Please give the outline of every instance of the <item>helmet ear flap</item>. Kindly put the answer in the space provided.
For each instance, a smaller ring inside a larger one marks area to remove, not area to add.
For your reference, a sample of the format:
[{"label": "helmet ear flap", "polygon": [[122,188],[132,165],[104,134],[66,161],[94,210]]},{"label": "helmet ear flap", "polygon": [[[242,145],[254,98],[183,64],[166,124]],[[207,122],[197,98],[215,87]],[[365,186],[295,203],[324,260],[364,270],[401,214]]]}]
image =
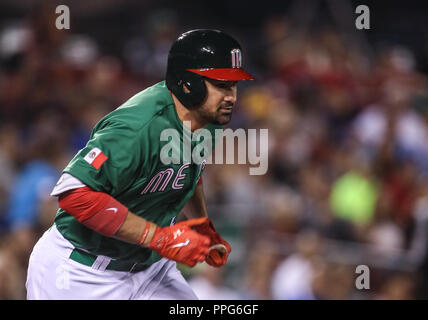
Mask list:
[{"label": "helmet ear flap", "polygon": [[170,75],[173,73],[168,74],[167,79],[167,86],[174,94],[177,98],[183,105],[189,109],[193,109],[198,107],[202,104],[206,97],[207,89],[203,77],[199,75],[192,73],[188,71],[185,71],[180,74],[180,77],[177,77],[178,73],[174,73],[173,72],[174,76]]}]

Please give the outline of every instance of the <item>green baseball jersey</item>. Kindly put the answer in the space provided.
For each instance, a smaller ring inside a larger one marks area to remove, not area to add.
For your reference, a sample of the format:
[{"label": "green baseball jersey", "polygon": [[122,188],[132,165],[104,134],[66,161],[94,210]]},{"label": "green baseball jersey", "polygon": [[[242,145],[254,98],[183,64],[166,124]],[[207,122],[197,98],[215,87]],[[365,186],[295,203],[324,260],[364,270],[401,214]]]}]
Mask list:
[{"label": "green baseball jersey", "polygon": [[[197,137],[179,120],[171,94],[163,81],[135,95],[121,106],[101,119],[94,128],[86,146],[79,151],[63,171],[72,175],[94,190],[107,193],[129,208],[134,213],[160,226],[169,226],[172,220],[182,209],[186,202],[192,195],[203,170],[204,162],[195,162],[187,156],[184,150],[187,144],[193,150],[204,140]],[[121,260],[151,264],[157,261],[161,258],[155,251],[102,235],[86,227],[66,211],[59,209],[55,218],[55,224],[62,235],[78,248],[82,248],[96,255],[102,255]],[[172,163],[166,165],[161,156],[161,150],[169,150],[168,155],[179,154]],[[212,148],[215,144],[215,130],[221,126],[209,125],[204,128],[212,133]],[[175,130],[177,139],[165,139],[165,134],[171,131]]]}]

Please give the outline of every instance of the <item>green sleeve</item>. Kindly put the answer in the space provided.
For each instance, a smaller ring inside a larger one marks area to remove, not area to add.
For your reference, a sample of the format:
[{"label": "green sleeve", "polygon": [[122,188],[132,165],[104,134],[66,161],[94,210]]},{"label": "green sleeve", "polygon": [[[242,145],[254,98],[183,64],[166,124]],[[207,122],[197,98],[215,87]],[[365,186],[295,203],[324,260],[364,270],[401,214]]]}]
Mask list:
[{"label": "green sleeve", "polygon": [[[141,154],[143,139],[140,139],[138,132],[125,124],[120,122],[111,122],[98,130],[94,129],[90,139],[85,147],[79,151],[64,170],[66,172],[74,176],[93,189],[97,191],[108,193],[113,196],[117,195],[128,188],[132,184],[138,171],[141,175],[141,170],[144,170],[144,160]],[[98,148],[107,158],[98,169],[85,160],[85,156],[95,148]]]}]

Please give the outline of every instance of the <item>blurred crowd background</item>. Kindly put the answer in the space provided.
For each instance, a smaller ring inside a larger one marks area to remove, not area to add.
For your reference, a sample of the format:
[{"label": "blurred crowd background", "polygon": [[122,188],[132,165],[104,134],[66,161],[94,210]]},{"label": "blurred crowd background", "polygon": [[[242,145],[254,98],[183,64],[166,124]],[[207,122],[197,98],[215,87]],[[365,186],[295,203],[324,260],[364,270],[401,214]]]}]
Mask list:
[{"label": "blurred crowd background", "polygon": [[[208,165],[204,174],[204,183],[210,215],[218,230],[231,244],[233,250],[227,265],[219,270],[202,264],[192,269],[179,266],[201,299],[424,299],[428,297],[428,34],[425,7],[407,2],[405,7],[394,6],[392,2],[321,1],[271,1],[250,5],[243,0],[185,3],[162,1],[57,1],[5,0],[0,3],[0,299],[25,299],[26,268],[32,247],[44,231],[52,225],[58,202],[49,194],[64,167],[77,151],[84,146],[96,122],[136,93],[164,78],[168,51],[173,40],[182,32],[197,28],[217,28],[233,34],[242,44],[245,68],[256,76],[257,81],[239,84],[237,105],[230,128],[269,129],[269,167],[266,175],[250,176],[247,165]],[[68,4],[71,15],[71,29],[58,31],[55,26],[57,4]],[[357,30],[355,8],[360,3],[370,7],[370,30]],[[370,289],[357,290],[358,265],[366,265],[370,271]]]}]

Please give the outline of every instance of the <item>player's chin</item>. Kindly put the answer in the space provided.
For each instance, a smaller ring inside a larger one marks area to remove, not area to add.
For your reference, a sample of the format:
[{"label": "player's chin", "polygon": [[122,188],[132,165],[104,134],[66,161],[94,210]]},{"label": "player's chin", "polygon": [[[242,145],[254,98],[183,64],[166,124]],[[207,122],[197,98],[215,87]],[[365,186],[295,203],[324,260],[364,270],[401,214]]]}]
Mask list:
[{"label": "player's chin", "polygon": [[220,125],[224,125],[230,122],[232,117],[232,113],[231,112],[229,113],[221,113],[217,115],[215,123]]}]

